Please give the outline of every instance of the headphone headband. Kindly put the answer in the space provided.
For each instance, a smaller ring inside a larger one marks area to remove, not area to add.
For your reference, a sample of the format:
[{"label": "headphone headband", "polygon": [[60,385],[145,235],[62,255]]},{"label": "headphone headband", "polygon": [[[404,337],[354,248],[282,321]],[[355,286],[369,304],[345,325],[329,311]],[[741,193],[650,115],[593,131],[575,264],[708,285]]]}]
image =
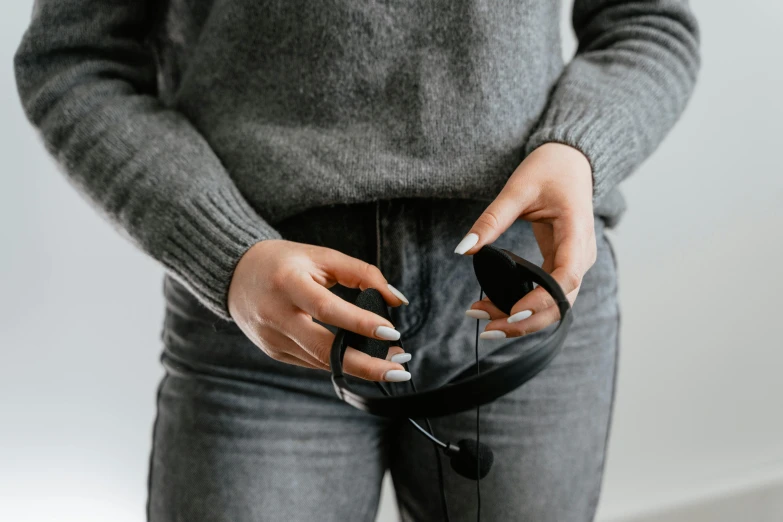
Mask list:
[{"label": "headphone headband", "polygon": [[[387,417],[405,417],[414,418],[439,417],[464,411],[490,402],[512,391],[531,379],[547,366],[558,353],[562,346],[573,318],[570,305],[563,290],[551,276],[539,267],[508,251],[487,245],[474,256],[474,267],[476,263],[475,256],[482,254],[495,256],[501,255],[511,262],[510,267],[545,289],[555,300],[560,311],[561,319],[555,331],[538,345],[505,364],[477,375],[430,390],[393,396],[369,396],[360,394],[349,387],[342,368],[342,361],[348,345],[347,340],[348,332],[339,328],[333,343],[330,358],[333,384],[338,397],[357,408],[372,414]],[[506,268],[497,267],[501,274]],[[487,292],[488,297],[492,300],[493,296]]]}]

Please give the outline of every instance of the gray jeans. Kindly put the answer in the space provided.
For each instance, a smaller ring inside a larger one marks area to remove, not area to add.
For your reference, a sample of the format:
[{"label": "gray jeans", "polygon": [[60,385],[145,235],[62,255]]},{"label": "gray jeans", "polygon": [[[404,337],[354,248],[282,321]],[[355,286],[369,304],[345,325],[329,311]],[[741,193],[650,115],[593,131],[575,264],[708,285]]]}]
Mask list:
[{"label": "gray jeans", "polygon": [[[442,520],[433,446],[405,422],[373,417],[336,399],[328,374],[275,362],[250,343],[233,323],[224,322],[205,310],[178,282],[165,280],[167,304],[162,361],[167,371],[159,390],[149,477],[149,518],[152,522],[251,521],[374,521],[383,474],[390,469],[403,521]],[[547,369],[522,387],[481,409],[481,441],[494,449],[495,463],[487,478],[481,481],[483,521],[585,522],[593,519],[599,494],[614,393],[619,323],[615,262],[601,222],[597,219],[598,260],[586,275],[574,308],[574,322],[563,351]],[[380,266],[387,279],[409,297],[410,305],[392,310],[392,319],[413,359],[410,364],[418,388],[437,386],[473,369],[475,321],[464,316],[464,310],[480,296],[470,258],[453,254],[453,249],[487,205],[483,202],[452,200],[396,200],[310,210],[275,225],[286,239],[331,247]],[[475,521],[476,484],[455,474],[444,461],[446,494],[452,521]],[[522,338],[479,342],[483,370],[498,364],[541,339],[547,331]],[[542,260],[529,224],[519,220],[495,243],[539,264]],[[438,437],[450,441],[475,437],[475,411],[432,420]],[[356,293],[337,286],[334,291],[349,300]]]}]

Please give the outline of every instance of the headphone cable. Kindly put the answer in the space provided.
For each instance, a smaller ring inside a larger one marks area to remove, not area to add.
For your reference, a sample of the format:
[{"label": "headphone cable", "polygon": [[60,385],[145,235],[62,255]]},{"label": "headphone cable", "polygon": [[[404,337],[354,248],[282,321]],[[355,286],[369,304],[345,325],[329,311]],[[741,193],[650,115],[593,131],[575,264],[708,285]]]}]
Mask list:
[{"label": "headphone cable", "polygon": [[[476,476],[477,508],[477,522],[480,522],[481,518],[481,494],[480,483],[481,467],[480,462],[481,452],[479,451],[480,437],[480,406],[476,405]],[[478,319],[476,321],[475,348],[475,353],[476,375],[480,375],[480,368],[479,353],[478,349],[479,345],[479,331],[480,323]],[[479,301],[483,300],[483,289],[481,289],[480,294]]]},{"label": "headphone cable", "polygon": [[[408,422],[416,429],[425,436],[432,442],[436,457],[441,504],[444,517],[444,522],[450,522],[445,492],[445,485],[442,460],[439,449],[441,447],[446,448],[447,446],[441,441],[435,437],[433,428],[429,419],[427,418],[424,419],[427,429],[422,428],[419,424],[412,419],[408,418]],[[376,385],[385,396],[393,395],[380,383],[376,381]],[[410,382],[413,392],[418,393],[412,378]],[[407,364],[402,365],[409,371]]]},{"label": "headphone cable", "polygon": [[[444,522],[450,522],[446,499],[443,466],[439,448],[445,446],[442,442],[435,437],[432,425],[428,418],[424,418],[426,430],[412,419],[407,419],[412,426],[425,436],[432,442],[436,457],[440,495],[441,502],[444,518]],[[480,441],[480,406],[476,406],[476,473],[477,515],[477,522],[481,522],[481,499],[480,478],[481,464],[479,447]],[[479,343],[480,325],[480,321],[476,319],[475,344],[475,353],[476,375],[480,375]],[[376,382],[377,386],[385,396],[390,396],[391,394],[380,382]],[[412,377],[410,383],[413,393],[418,393],[414,381]],[[481,288],[479,300],[483,299],[484,294]],[[409,371],[407,363],[404,363],[404,368]]]},{"label": "headphone cable", "polygon": [[[450,522],[445,491],[445,485],[443,467],[441,453],[438,448],[440,441],[436,441],[434,438],[434,431],[429,418],[424,418],[425,423],[430,434],[432,434],[433,448],[435,452],[441,501],[442,508],[445,522]],[[410,382],[413,393],[418,393],[412,377]],[[408,369],[405,363],[406,370]]]}]

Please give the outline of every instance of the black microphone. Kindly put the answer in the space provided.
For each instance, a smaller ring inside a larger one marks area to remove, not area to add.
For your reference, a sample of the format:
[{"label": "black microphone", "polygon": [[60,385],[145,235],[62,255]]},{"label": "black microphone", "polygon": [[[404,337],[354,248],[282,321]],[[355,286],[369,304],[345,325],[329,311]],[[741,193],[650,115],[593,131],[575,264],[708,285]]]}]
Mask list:
[{"label": "black microphone", "polygon": [[450,442],[445,449],[443,448],[444,453],[449,456],[452,469],[459,475],[472,480],[476,480],[485,478],[489,472],[494,461],[494,455],[490,447],[473,439],[461,439],[456,446]]},{"label": "black microphone", "polygon": [[[473,480],[484,479],[489,472],[494,461],[494,455],[490,447],[473,439],[461,439],[456,445],[450,442],[444,442],[426,430],[411,418],[407,418],[408,422],[420,433],[441,449],[445,455],[449,457],[452,469],[461,476]],[[375,382],[376,386],[381,390],[384,395],[389,396],[389,393],[380,382]]]}]

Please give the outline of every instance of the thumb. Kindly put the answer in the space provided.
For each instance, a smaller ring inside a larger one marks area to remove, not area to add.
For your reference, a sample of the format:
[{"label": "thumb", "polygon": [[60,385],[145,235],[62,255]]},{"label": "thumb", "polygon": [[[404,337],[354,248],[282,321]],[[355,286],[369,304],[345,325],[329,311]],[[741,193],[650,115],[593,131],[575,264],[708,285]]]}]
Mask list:
[{"label": "thumb", "polygon": [[468,233],[457,246],[454,252],[461,255],[471,255],[479,251],[484,245],[492,243],[516,221],[522,213],[527,204],[525,191],[518,190],[507,184],[497,197],[486,209],[473,225]]}]

